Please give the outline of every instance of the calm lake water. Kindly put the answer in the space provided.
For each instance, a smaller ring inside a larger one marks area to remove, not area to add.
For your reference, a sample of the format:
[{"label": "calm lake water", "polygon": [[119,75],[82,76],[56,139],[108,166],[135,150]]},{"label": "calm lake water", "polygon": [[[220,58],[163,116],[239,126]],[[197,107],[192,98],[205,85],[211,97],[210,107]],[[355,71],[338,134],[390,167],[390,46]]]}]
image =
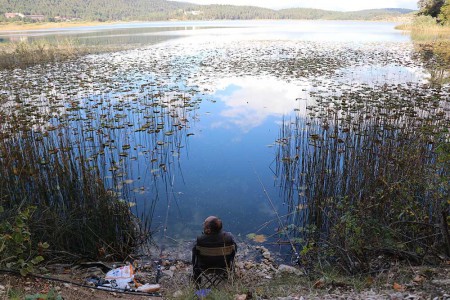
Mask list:
[{"label": "calm lake water", "polygon": [[[306,116],[306,106],[314,103],[319,95],[341,95],[345,90],[392,85],[422,84],[430,74],[413,57],[413,47],[408,36],[394,29],[394,23],[316,21],[230,22],[142,23],[0,34],[3,41],[76,38],[80,43],[95,45],[123,43],[137,45],[138,49],[108,54],[92,55],[75,62],[11,71],[1,71],[2,84],[0,90],[11,98],[20,95],[40,104],[44,111],[51,96],[66,102],[76,99],[85,111],[80,113],[81,117],[93,114],[95,118],[89,120],[89,126],[102,131],[105,137],[101,140],[94,136],[89,142],[102,144],[110,158],[105,160],[103,174],[107,186],[133,205],[137,213],[152,216],[152,229],[161,237],[163,227],[167,236],[177,240],[190,240],[200,233],[202,221],[209,215],[217,215],[223,219],[225,229],[245,240],[247,234],[254,233],[271,236],[279,226],[268,198],[274,203],[282,217],[288,209],[276,173],[276,143],[280,133],[280,124],[298,114]],[[25,90],[11,88],[11,81],[33,83]],[[150,117],[160,130],[152,133],[145,132]],[[72,120],[73,131],[83,131],[87,123],[80,125],[80,120]],[[189,105],[178,105],[183,97],[190,98]],[[101,114],[111,114],[113,120],[107,121]],[[46,122],[59,123],[56,118]],[[65,111],[60,109],[54,114],[61,114]],[[106,126],[108,122],[116,127]],[[158,99],[158,105],[152,105]]]}]

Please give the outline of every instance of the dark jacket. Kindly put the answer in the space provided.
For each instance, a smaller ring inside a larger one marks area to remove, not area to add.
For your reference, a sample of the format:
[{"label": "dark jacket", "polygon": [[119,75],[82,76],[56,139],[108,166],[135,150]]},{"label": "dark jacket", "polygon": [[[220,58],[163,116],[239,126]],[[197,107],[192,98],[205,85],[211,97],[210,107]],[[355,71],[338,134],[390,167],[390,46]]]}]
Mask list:
[{"label": "dark jacket", "polygon": [[226,246],[235,245],[235,254],[237,251],[237,245],[232,234],[229,232],[225,232],[221,231],[221,232],[208,235],[204,234],[198,237],[193,247],[192,252],[192,263],[194,267],[198,267],[202,268],[209,267],[224,267],[224,261],[223,257],[203,257],[199,260],[197,256],[196,246],[209,247],[221,247]]}]

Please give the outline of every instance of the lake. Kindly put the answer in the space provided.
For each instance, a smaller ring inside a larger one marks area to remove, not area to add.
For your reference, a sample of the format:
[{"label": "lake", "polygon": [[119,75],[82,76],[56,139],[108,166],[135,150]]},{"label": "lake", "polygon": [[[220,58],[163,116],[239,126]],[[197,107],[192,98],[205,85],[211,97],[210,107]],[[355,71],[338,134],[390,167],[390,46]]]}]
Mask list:
[{"label": "lake", "polygon": [[[277,168],[279,140],[283,122],[294,120],[295,116],[307,117],[307,106],[313,105],[322,97],[340,96],[349,91],[404,86],[421,86],[427,82],[429,71],[414,56],[414,49],[409,36],[395,30],[394,23],[335,21],[289,21],[231,22],[180,22],[138,23],[52,30],[0,33],[4,41],[22,40],[33,41],[43,39],[54,41],[74,38],[80,43],[92,45],[133,44],[137,49],[105,54],[92,55],[73,61],[31,67],[24,70],[0,71],[0,93],[10,103],[19,97],[47,118],[33,117],[34,131],[45,132],[51,126],[68,125],[70,140],[81,145],[77,152],[98,168],[107,187],[124,201],[129,202],[136,214],[151,219],[151,227],[157,239],[164,234],[174,240],[191,240],[200,233],[203,220],[210,215],[216,215],[223,219],[225,230],[231,231],[243,241],[250,234],[263,234],[271,243],[277,239],[273,236],[281,226],[271,203],[283,221],[289,206]],[[5,111],[14,110],[14,105],[4,105]]]}]

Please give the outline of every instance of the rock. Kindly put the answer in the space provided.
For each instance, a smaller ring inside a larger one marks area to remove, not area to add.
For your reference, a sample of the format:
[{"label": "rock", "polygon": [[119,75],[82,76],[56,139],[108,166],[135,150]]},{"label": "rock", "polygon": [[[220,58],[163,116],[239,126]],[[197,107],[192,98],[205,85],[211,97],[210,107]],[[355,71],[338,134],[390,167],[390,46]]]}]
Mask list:
[{"label": "rock", "polygon": [[237,268],[240,269],[244,269],[244,262],[237,262],[236,265]]},{"label": "rock", "polygon": [[91,267],[87,269],[85,273],[85,277],[90,277],[94,276],[101,277],[105,275],[101,268],[97,267]]},{"label": "rock", "polygon": [[183,292],[181,290],[177,290],[177,291],[173,293],[173,298],[177,298],[183,296]]},{"label": "rock", "polygon": [[163,270],[162,273],[167,276],[171,278],[173,277],[174,273],[172,270]]},{"label": "rock", "polygon": [[303,275],[303,272],[294,267],[282,264],[278,267],[277,272],[279,274],[294,274],[299,276]]},{"label": "rock", "polygon": [[246,300],[247,298],[247,294],[242,294],[240,295],[235,295],[235,296],[234,300]]},{"label": "rock", "polygon": [[266,251],[262,253],[262,255],[265,259],[269,259],[271,257],[271,253],[268,251]]},{"label": "rock", "polygon": [[439,280],[432,280],[431,282],[436,285],[450,285],[450,279],[443,279]]},{"label": "rock", "polygon": [[2,285],[0,285],[0,291],[5,291],[6,289],[6,287]]},{"label": "rock", "polygon": [[399,292],[391,294],[390,293],[389,298],[391,300],[403,300],[404,298],[404,297],[403,293]]},{"label": "rock", "polygon": [[172,266],[168,269],[171,271],[176,271],[177,269],[177,267],[176,266]]},{"label": "rock", "polygon": [[167,266],[171,265],[170,261],[169,260],[165,260],[163,261],[162,262],[162,266]]},{"label": "rock", "polygon": [[251,269],[255,267],[255,264],[251,262],[245,262],[244,267],[247,271],[248,270]]}]

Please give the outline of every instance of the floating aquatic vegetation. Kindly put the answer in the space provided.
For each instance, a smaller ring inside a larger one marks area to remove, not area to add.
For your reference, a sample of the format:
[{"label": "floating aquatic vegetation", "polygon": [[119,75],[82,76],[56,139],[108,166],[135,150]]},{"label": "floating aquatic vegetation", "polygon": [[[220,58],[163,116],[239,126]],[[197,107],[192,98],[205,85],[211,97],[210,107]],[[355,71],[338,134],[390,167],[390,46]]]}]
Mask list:
[{"label": "floating aquatic vegetation", "polygon": [[259,234],[251,233],[246,235],[247,238],[254,241],[255,242],[260,243],[264,243],[267,239],[265,235]]}]

